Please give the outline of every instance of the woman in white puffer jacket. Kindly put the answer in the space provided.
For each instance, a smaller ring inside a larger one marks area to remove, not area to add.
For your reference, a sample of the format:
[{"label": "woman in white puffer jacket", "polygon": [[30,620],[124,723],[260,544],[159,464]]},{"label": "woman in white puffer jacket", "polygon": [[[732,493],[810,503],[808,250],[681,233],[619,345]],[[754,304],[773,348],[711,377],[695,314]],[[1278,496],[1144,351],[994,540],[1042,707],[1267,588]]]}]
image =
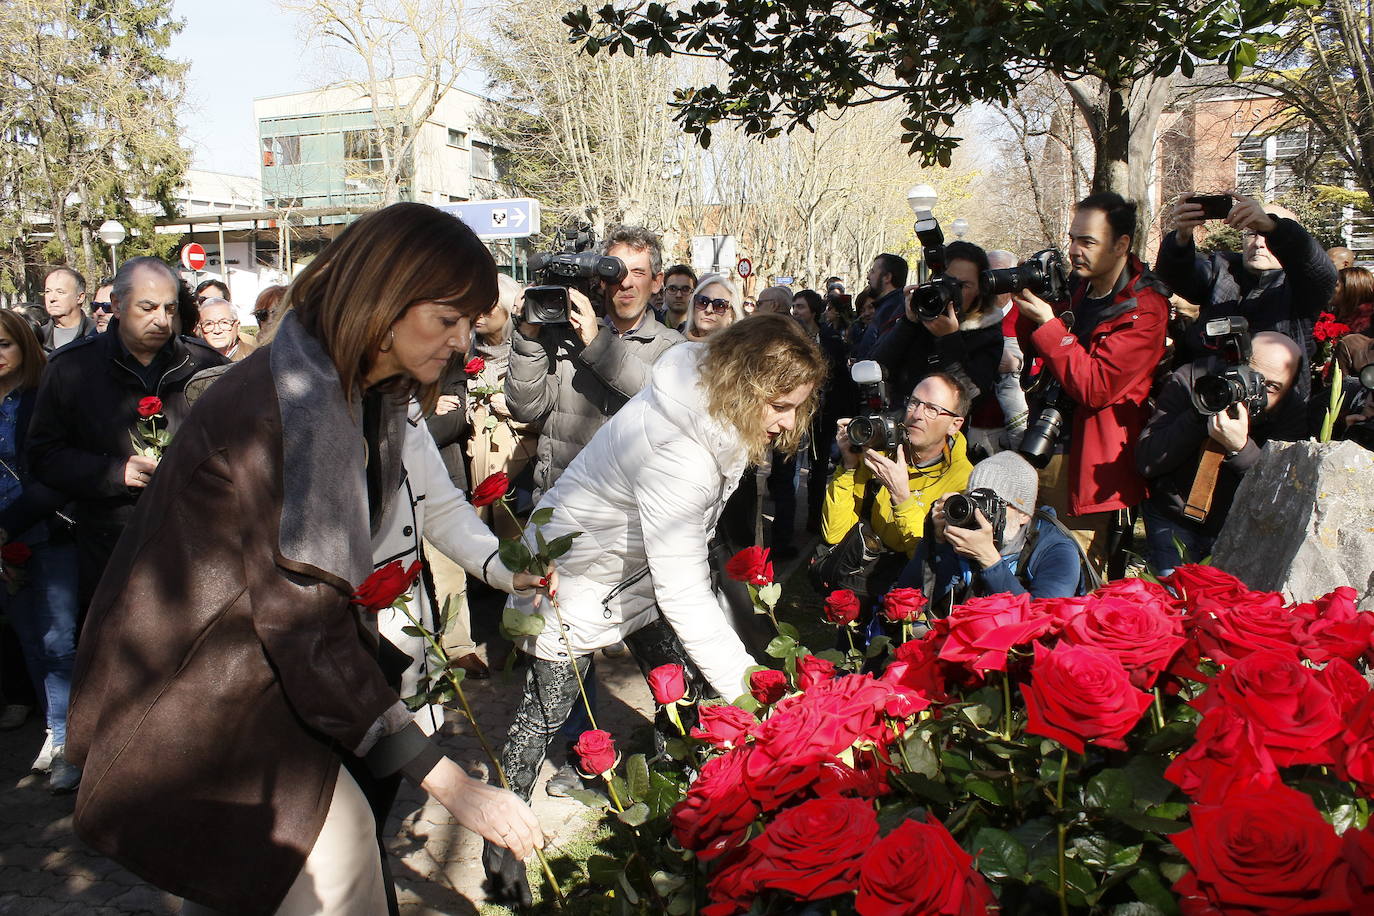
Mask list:
[{"label": "woman in white puffer jacket", "polygon": [[[582,532],[559,559],[558,613],[546,604],[536,610],[531,598],[512,597],[510,607],[545,618],[541,634],[519,641],[519,648],[533,657],[502,761],[513,790],[527,799],[548,744],[579,699],[569,653],[584,673],[594,650],[625,640],[644,671],[674,661],[700,673],[713,691],[730,702],[746,691],[745,671],[757,662],[748,654],[711,585],[707,548],[720,512],[747,464],[759,460],[772,448],[794,453],[816,405],[815,391],[826,378],[826,358],[791,317],[769,314],[734,323],[701,343],[678,344],[653,365],[651,384],[628,402],[594,437],[540,502],[554,513],[542,530],[546,541],[568,532]],[[532,525],[526,542],[535,543]]]}]

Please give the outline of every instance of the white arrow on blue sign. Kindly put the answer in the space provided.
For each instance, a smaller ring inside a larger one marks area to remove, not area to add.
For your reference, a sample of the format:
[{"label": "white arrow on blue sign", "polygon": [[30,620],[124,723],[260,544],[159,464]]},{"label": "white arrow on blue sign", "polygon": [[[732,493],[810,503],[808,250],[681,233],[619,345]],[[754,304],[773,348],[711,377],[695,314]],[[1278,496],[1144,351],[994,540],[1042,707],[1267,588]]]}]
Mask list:
[{"label": "white arrow on blue sign", "polygon": [[538,201],[528,198],[486,200],[442,205],[437,208],[455,215],[473,229],[480,239],[495,239],[522,238],[538,234],[540,230],[540,210]]}]

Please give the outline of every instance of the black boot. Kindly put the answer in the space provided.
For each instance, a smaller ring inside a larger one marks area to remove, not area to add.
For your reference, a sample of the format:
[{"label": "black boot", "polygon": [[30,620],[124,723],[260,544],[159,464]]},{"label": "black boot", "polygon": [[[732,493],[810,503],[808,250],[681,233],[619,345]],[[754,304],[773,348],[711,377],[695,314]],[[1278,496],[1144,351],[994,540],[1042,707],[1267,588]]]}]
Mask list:
[{"label": "black boot", "polygon": [[528,909],[532,907],[532,897],[525,866],[510,850],[484,841],[482,860],[487,877],[484,886],[489,901],[512,908]]}]

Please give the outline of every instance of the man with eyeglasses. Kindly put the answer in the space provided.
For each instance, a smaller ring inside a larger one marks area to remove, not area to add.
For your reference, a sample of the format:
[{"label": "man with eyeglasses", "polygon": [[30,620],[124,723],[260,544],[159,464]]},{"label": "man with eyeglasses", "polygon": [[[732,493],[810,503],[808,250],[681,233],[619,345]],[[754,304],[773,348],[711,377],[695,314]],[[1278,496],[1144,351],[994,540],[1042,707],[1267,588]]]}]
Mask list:
[{"label": "man with eyeglasses", "polygon": [[217,352],[232,362],[240,361],[253,352],[256,346],[240,336],[240,323],[231,303],[221,298],[209,298],[200,302],[200,316],[194,332]]},{"label": "man with eyeglasses", "polygon": [[961,432],[971,400],[968,389],[954,376],[936,372],[919,381],[906,403],[900,431],[904,437],[895,455],[868,449],[861,452],[851,444],[847,431],[850,418],[839,420],[836,438],[842,460],[827,488],[822,516],[822,538],[828,544],[838,544],[859,519],[868,483],[874,481],[876,488],[869,519],[874,532],[888,550],[911,557],[919,546],[931,506],[942,495],[963,490],[973,467],[966,454],[966,443]]},{"label": "man with eyeglasses", "polygon": [[[1194,380],[1219,371],[1223,361],[1215,354],[1185,365],[1173,373],[1158,392],[1155,409],[1136,446],[1136,463],[1147,480],[1149,494],[1141,509],[1147,532],[1147,559],[1156,575],[1167,575],[1177,564],[1199,562],[1210,554],[1243,475],[1255,464],[1268,440],[1297,441],[1306,438],[1306,408],[1294,385],[1302,364],[1303,350],[1294,340],[1278,332],[1268,331],[1254,335],[1249,366],[1265,378],[1266,402],[1260,414],[1252,419],[1246,407],[1238,406],[1207,418],[1196,410],[1192,396]],[[1201,461],[1204,446],[1210,438],[1224,452],[1206,519],[1193,521],[1183,514]]]},{"label": "man with eyeglasses", "polygon": [[687,320],[693,292],[697,284],[697,278],[693,270],[687,265],[680,264],[670,267],[664,274],[662,293],[662,310],[658,317],[666,327],[681,332]]},{"label": "man with eyeglasses", "polygon": [[38,336],[44,351],[49,353],[74,341],[96,333],[96,323],[85,314],[82,308],[86,293],[86,281],[78,271],[64,266],[52,270],[45,279],[44,292],[44,305],[50,319],[38,329]]},{"label": "man with eyeglasses", "polygon": [[1235,316],[1246,318],[1252,333],[1273,329],[1302,344],[1309,360],[1317,348],[1312,333],[1315,319],[1332,299],[1337,283],[1337,270],[1321,245],[1285,207],[1264,203],[1239,193],[1229,192],[1232,204],[1222,223],[1241,231],[1244,242],[1242,254],[1222,250],[1205,256],[1196,249],[1195,232],[1210,219],[1201,204],[1193,201],[1198,192],[1183,194],[1169,211],[1173,231],[1163,234],[1155,267],[1156,273],[1175,293],[1200,307],[1200,314],[1177,343],[1178,364],[1203,357],[1208,352],[1202,341],[1202,330],[1210,319]]}]

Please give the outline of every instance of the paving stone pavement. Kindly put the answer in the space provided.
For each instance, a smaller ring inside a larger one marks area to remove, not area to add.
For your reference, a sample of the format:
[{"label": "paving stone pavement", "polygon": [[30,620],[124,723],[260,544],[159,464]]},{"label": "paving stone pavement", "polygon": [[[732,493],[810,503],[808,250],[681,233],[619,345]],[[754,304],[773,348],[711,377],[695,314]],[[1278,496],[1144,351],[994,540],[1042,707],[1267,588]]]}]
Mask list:
[{"label": "paving stone pavement", "polygon": [[[180,899],[156,889],[84,845],[72,832],[73,796],[52,797],[46,790],[46,778],[29,774],[28,767],[43,741],[43,730],[35,718],[18,730],[0,733],[0,914],[20,916],[113,916],[178,913]],[[404,916],[477,913],[484,902],[479,838],[456,824],[446,810],[415,787],[405,783],[388,823],[393,877]],[[651,696],[632,658],[597,658],[597,670],[602,686],[598,724],[623,737],[650,723],[644,712],[652,708]],[[519,697],[522,671],[464,684],[485,735],[499,752]],[[578,802],[547,797],[541,782],[554,771],[548,764],[532,799],[536,813],[555,847],[574,839],[587,829],[591,813]],[[440,740],[447,753],[475,775],[488,771],[485,754],[461,712],[450,713]]]}]

